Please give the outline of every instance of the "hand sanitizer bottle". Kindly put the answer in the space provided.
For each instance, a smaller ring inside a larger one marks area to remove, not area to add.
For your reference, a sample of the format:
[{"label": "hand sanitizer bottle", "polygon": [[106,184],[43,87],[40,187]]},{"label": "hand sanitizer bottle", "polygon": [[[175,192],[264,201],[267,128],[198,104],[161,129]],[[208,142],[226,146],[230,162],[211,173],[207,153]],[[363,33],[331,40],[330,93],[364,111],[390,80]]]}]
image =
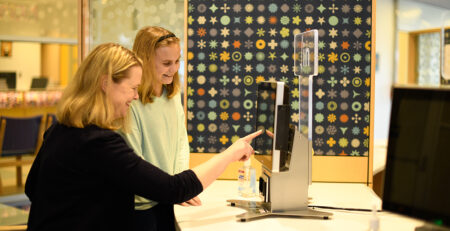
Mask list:
[{"label": "hand sanitizer bottle", "polygon": [[241,167],[238,171],[238,192],[240,196],[245,197],[252,197],[257,195],[256,190],[256,173],[255,169],[251,166],[251,161],[249,158],[246,162],[245,160],[243,167]]}]

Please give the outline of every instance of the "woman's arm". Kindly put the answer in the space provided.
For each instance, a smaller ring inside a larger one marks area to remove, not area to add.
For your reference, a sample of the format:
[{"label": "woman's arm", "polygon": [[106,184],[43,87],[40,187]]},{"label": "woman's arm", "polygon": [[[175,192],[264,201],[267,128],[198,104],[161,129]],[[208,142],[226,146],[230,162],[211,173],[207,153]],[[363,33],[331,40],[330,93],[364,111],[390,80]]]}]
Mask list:
[{"label": "woman's arm", "polygon": [[168,203],[180,203],[188,200],[199,194],[202,190],[211,184],[225,169],[231,162],[248,159],[253,152],[253,150],[249,143],[252,139],[259,135],[262,131],[258,131],[237,141],[227,149],[210,160],[191,170],[187,170],[173,176],[168,174],[139,157],[129,148],[121,136],[113,132],[106,132],[93,140],[88,146],[90,151],[94,157],[94,165],[99,174],[103,175],[105,179],[116,185],[123,190],[129,190],[138,195],[156,201]]}]

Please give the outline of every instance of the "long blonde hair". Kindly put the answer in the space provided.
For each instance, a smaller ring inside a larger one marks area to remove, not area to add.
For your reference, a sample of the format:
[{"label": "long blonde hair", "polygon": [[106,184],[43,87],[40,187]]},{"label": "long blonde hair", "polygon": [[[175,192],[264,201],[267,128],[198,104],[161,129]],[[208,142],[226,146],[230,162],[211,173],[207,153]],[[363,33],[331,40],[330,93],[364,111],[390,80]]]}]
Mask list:
[{"label": "long blonde hair", "polygon": [[[179,45],[180,39],[174,36],[160,40],[163,36],[172,35],[173,33],[163,28],[155,26],[149,26],[141,29],[136,36],[133,47],[133,51],[142,59],[143,63],[142,81],[138,91],[140,99],[143,104],[152,103],[155,95],[153,89],[153,82],[156,78],[154,58],[156,53],[156,48],[168,46],[175,44]],[[180,91],[180,81],[178,71],[174,74],[172,83],[164,86],[167,91],[167,96],[169,99],[175,96]]]},{"label": "long blonde hair", "polygon": [[127,72],[131,67],[136,66],[142,67],[142,62],[135,53],[125,48],[118,44],[110,43],[98,45],[81,64],[76,73],[73,79],[66,88],[58,105],[56,115],[59,122],[67,126],[83,128],[89,125],[95,125],[102,128],[111,129],[127,128],[126,123],[128,115],[122,118],[116,118],[114,107],[102,89],[102,83],[105,79],[109,82],[120,83],[123,79],[127,78]]}]

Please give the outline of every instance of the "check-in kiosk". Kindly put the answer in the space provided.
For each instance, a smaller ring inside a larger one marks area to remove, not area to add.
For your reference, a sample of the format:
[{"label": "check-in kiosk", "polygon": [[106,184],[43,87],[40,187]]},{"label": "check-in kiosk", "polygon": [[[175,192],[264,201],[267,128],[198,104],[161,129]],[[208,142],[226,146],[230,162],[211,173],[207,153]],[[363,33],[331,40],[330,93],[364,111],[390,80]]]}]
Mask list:
[{"label": "check-in kiosk", "polygon": [[259,182],[259,189],[264,201],[228,200],[230,205],[246,209],[249,211],[236,217],[243,221],[270,216],[311,217],[328,219],[332,214],[315,210],[308,208],[308,188],[311,183],[312,136],[312,77],[317,74],[318,64],[317,54],[318,42],[318,34],[317,29],[295,35],[294,64],[294,73],[299,76],[299,88],[300,92],[305,90],[309,92],[307,97],[301,94],[300,103],[300,118],[298,126],[293,126],[290,121],[289,87],[283,82],[262,82],[258,84],[257,101],[256,130],[263,129],[264,133],[254,140],[255,158],[262,163],[262,175]]}]

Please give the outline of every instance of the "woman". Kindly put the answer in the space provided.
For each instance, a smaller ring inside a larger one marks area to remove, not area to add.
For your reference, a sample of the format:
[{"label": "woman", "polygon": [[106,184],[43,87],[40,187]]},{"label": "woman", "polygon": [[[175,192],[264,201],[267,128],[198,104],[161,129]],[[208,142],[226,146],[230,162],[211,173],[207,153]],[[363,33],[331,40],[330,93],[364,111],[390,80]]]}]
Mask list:
[{"label": "woman", "polygon": [[[138,90],[140,99],[132,102],[130,119],[131,123],[130,132],[122,134],[129,145],[141,157],[171,175],[181,172],[189,168],[189,147],[185,123],[185,117],[180,94],[180,82],[178,71],[180,64],[180,40],[171,32],[163,28],[155,26],[143,27],[137,34],[134,43],[133,50],[143,61],[142,83]],[[172,225],[173,216],[173,204],[161,204],[136,196],[134,220],[135,220],[134,230],[166,230],[168,225]],[[200,199],[195,197],[181,205],[201,205]]]},{"label": "woman", "polygon": [[193,198],[216,179],[230,162],[248,159],[254,149],[248,143],[260,133],[255,133],[243,138],[236,142],[226,150],[209,161],[193,169],[171,176],[137,156],[128,146],[121,136],[114,131],[121,128],[126,130],[126,119],[129,106],[133,100],[138,99],[137,89],[140,83],[142,72],[142,65],[140,60],[134,53],[119,45],[110,43],[97,46],[81,64],[74,78],[65,91],[57,108],[58,123],[50,127],[45,134],[44,141],[28,175],[25,191],[31,202],[31,206],[28,224],[28,230],[130,230],[133,207],[133,198],[135,194],[150,199],[167,203],[179,203]]}]

